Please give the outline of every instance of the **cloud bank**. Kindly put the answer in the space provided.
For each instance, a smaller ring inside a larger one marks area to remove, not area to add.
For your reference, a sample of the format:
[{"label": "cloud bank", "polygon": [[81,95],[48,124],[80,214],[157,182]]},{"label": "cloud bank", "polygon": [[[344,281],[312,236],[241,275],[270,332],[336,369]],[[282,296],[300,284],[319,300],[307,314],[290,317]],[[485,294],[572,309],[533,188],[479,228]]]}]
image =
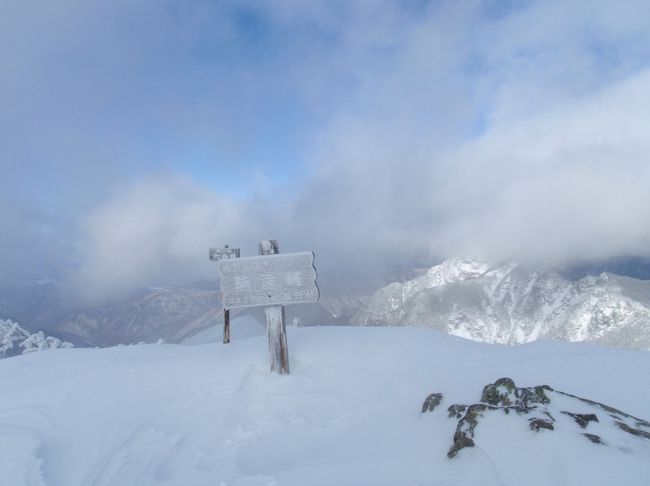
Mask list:
[{"label": "cloud bank", "polygon": [[[278,238],[282,251],[313,249],[324,272],[360,280],[379,278],[457,254],[546,263],[627,255],[650,256],[650,35],[650,8],[646,2],[444,2],[213,2],[84,4],[70,1],[55,12],[30,14],[16,2],[2,52],[12,69],[3,81],[4,103],[15,116],[1,115],[4,181],[0,212],[15,230],[2,237],[8,276],[36,267],[54,269],[90,295],[113,295],[156,282],[183,283],[212,276],[206,255],[207,247],[229,243],[252,255],[260,238]],[[33,39],[24,32],[37,27],[49,40]]]}]

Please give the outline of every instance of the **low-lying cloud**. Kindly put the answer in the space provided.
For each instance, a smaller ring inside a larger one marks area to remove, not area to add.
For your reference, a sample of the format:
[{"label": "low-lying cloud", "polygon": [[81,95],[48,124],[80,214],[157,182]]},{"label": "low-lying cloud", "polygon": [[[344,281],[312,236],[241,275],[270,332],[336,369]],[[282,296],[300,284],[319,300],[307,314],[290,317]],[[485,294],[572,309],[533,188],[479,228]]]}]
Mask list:
[{"label": "low-lying cloud", "polygon": [[650,125],[650,70],[590,96],[513,126],[505,126],[429,160],[422,154],[417,162],[399,160],[410,151],[378,153],[373,142],[363,152],[374,154],[372,164],[332,164],[307,181],[296,197],[278,201],[267,199],[236,201],[226,199],[188,180],[180,181],[170,176],[142,182],[95,211],[85,223],[87,255],[80,276],[90,282],[102,282],[114,290],[157,280],[186,280],[210,276],[205,254],[207,246],[231,242],[243,247],[244,254],[253,255],[258,238],[278,237],[284,249],[315,249],[323,263],[333,269],[346,267],[376,275],[378,268],[403,267],[410,261],[413,265],[460,254],[496,259],[513,258],[534,263],[556,264],[577,259],[596,259],[625,255],[650,255],[650,141],[644,128]]},{"label": "low-lying cloud", "polygon": [[154,177],[125,188],[86,216],[81,225],[81,244],[79,250],[81,265],[73,280],[83,297],[95,299],[101,296],[113,296],[149,285],[191,282],[214,275],[215,270],[208,262],[208,249],[214,242],[246,234],[246,224],[241,208],[228,199],[217,195],[184,178],[167,174]]}]

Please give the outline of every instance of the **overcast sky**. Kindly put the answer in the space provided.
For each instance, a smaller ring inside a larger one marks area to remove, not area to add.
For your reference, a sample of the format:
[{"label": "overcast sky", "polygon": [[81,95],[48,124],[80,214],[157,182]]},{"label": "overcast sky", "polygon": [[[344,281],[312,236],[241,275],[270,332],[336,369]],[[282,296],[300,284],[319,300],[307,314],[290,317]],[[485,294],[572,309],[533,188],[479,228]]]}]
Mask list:
[{"label": "overcast sky", "polygon": [[207,260],[207,247],[225,244],[242,247],[242,256],[255,254],[258,239],[278,238],[281,251],[314,250],[321,268],[334,274],[344,271],[358,279],[406,269],[458,254],[546,263],[627,255],[650,256],[650,4],[647,0],[361,1],[278,0],[274,1],[4,1],[0,12],[0,234],[2,281],[25,281],[40,271],[90,295],[110,295],[157,282],[189,282],[216,274]]}]

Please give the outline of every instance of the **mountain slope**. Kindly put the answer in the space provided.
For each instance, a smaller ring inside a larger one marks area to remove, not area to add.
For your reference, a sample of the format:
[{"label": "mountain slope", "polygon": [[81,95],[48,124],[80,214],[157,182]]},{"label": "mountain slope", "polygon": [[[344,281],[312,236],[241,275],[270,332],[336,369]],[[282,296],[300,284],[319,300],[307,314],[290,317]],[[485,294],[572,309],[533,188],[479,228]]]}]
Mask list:
[{"label": "mountain slope", "polygon": [[[220,299],[220,294],[215,288],[170,286],[148,288],[114,301],[74,307],[64,305],[66,298],[59,286],[48,282],[44,284],[24,285],[4,293],[0,292],[0,313],[20,322],[29,322],[33,327],[27,330],[47,329],[48,333],[72,342],[77,346],[106,346],[163,340],[167,342],[179,342],[207,329],[221,326],[223,321],[223,310]],[[365,304],[364,296],[353,293],[334,295],[327,293],[318,303],[298,306],[287,306],[286,311],[287,322],[311,322],[321,324],[348,323],[356,311]],[[232,316],[253,316],[260,322],[265,323],[264,309],[233,310]]]},{"label": "mountain slope", "polygon": [[[512,262],[491,266],[484,263],[456,259],[448,261],[429,270],[425,276],[403,283],[394,283],[379,290],[370,300],[369,304],[354,317],[353,322],[362,325],[384,324],[426,326],[477,341],[508,344],[518,344],[542,338],[597,342],[625,347],[650,349],[650,282],[606,273],[598,276],[588,276],[574,282],[553,271],[530,269]],[[428,275],[451,275],[451,278],[427,278]]]},{"label": "mountain slope", "polygon": [[171,342],[176,342],[196,332],[222,322],[222,311],[216,291],[178,287],[151,288],[141,294],[133,296],[126,300],[93,307],[68,315],[56,326],[57,330],[76,335],[103,346],[141,342],[154,342],[160,339]]},{"label": "mountain slope", "polygon": [[[271,485],[469,485],[494,486],[578,484],[642,486],[650,475],[650,440],[607,428],[606,419],[581,429],[567,417],[557,416],[554,431],[533,432],[517,414],[493,413],[484,417],[474,432],[475,447],[463,448],[452,460],[447,457],[458,421],[448,416],[446,409],[450,404],[478,402],[484,385],[506,375],[522,387],[542,384],[597,401],[645,419],[650,408],[650,375],[638,371],[650,368],[650,353],[562,342],[548,342],[509,347],[475,343],[428,330],[408,328],[311,327],[288,329],[292,375],[279,376],[268,373],[266,337],[244,339],[225,345],[184,346],[167,344],[94,349],[55,350],[0,361],[0,379],[4,385],[0,403],[0,466],[3,481],[12,485],[211,485],[254,486]],[[439,409],[421,415],[422,401],[432,390],[445,393]],[[594,444],[582,434],[593,429],[610,444]]]}]

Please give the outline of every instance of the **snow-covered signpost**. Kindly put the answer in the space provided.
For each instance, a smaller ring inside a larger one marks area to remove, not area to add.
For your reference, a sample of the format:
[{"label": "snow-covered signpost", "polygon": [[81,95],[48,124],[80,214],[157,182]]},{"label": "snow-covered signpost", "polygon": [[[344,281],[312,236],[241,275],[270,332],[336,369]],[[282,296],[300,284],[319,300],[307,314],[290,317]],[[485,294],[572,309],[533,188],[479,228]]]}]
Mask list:
[{"label": "snow-covered signpost", "polygon": [[265,306],[271,366],[271,371],[281,374],[289,374],[289,366],[284,305],[317,302],[319,298],[319,290],[316,284],[316,271],[314,265],[314,254],[310,252],[279,254],[277,240],[262,240],[259,244],[259,256],[246,258],[222,259],[218,261],[218,269],[220,273],[224,308],[231,308]]},{"label": "snow-covered signpost", "polygon": [[[223,259],[238,258],[240,257],[240,248],[230,248],[228,244],[221,248],[217,249],[211,248],[209,250],[209,257],[211,261],[219,261]],[[224,313],[223,336],[223,343],[226,344],[230,342],[230,310],[224,303]]]}]

